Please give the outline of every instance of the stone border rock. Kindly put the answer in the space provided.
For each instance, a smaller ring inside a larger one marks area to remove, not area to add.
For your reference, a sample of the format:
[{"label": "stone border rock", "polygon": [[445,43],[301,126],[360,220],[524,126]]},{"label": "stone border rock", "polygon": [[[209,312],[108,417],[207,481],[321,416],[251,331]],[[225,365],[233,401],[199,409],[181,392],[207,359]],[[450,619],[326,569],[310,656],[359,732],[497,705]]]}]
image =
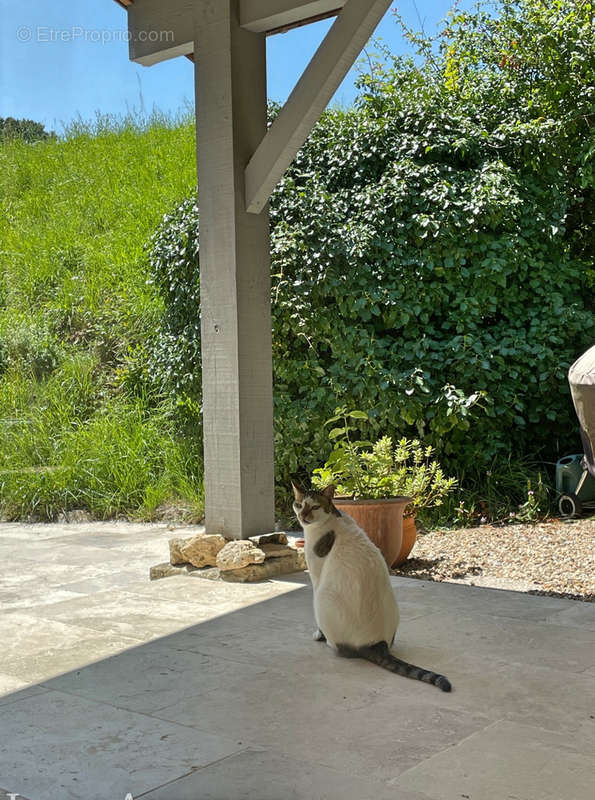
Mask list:
[{"label": "stone border rock", "polygon": [[198,534],[187,538],[173,538],[169,540],[170,560],[171,565],[182,565],[188,563],[195,567],[215,566],[218,553],[226,546],[226,539],[219,535]]},{"label": "stone border rock", "polygon": [[203,533],[185,538],[173,538],[169,540],[170,561],[152,566],[149,573],[150,581],[175,575],[186,575],[213,580],[222,580],[230,582],[254,582],[286,574],[302,571],[306,569],[304,550],[289,543],[287,536],[283,531],[251,537],[246,540],[226,540],[223,536]]}]

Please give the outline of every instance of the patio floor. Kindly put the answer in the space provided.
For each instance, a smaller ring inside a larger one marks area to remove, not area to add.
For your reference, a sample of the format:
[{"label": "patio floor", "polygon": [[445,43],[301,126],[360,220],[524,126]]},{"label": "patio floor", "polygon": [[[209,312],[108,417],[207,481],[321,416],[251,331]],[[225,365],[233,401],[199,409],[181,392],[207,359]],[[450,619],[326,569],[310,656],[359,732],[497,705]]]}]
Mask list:
[{"label": "patio floor", "polygon": [[0,525],[0,554],[2,558],[0,638],[0,800],[10,792],[29,800],[122,800],[142,797],[151,800],[335,800],[592,800],[595,793],[595,604],[396,577],[402,620],[396,651],[403,658],[447,674],[454,686],[453,694],[393,675],[365,662],[336,658],[329,648],[312,640],[311,590],[306,574],[252,585],[215,583],[192,576],[148,582],[148,566],[167,557],[167,527],[105,523],[56,526]]}]

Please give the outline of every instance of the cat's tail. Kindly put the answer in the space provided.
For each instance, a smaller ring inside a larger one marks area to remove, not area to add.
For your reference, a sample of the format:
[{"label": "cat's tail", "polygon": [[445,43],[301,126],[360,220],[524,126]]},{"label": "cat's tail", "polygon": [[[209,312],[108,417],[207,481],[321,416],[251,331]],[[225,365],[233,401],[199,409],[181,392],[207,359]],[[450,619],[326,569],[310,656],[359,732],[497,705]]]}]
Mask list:
[{"label": "cat's tail", "polygon": [[403,676],[435,685],[444,692],[450,692],[452,687],[448,679],[444,676],[409,663],[395,657],[390,651],[386,642],[382,641],[375,644],[360,648],[359,651],[360,656],[383,668]]}]

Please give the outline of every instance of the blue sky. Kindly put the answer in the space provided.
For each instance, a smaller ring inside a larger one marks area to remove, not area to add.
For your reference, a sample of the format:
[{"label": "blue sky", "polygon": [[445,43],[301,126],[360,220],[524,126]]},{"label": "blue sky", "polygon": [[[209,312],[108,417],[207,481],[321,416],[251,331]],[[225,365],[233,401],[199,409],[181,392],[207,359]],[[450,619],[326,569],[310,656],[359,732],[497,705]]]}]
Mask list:
[{"label": "blue sky", "polygon": [[[112,31],[126,31],[126,12],[112,0],[33,0],[29,3],[0,0],[2,27],[0,42],[0,117],[32,118],[59,132],[64,124],[79,116],[85,119],[93,118],[96,112],[118,114],[141,109],[141,102],[146,112],[156,107],[163,111],[174,112],[193,101],[193,65],[187,58],[178,58],[150,67],[143,67],[128,61],[128,44],[112,35]],[[288,33],[268,38],[268,94],[271,99],[284,101],[332,22],[322,21]],[[452,0],[401,0],[397,7],[410,26],[418,27],[418,11],[427,32],[433,32],[452,4]],[[393,52],[404,52],[407,47],[389,10],[375,32]],[[349,106],[355,95],[354,80],[357,74],[354,68],[338,90],[334,101]],[[108,32],[113,41],[99,42],[103,31]],[[57,36],[64,37],[66,41],[53,41]]]}]

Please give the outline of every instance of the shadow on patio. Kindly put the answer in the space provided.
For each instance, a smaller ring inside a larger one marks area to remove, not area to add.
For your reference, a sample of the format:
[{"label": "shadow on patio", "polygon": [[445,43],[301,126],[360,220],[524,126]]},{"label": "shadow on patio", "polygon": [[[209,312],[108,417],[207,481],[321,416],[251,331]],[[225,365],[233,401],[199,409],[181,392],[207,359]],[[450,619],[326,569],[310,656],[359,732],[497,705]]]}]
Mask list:
[{"label": "shadow on patio", "polygon": [[[119,586],[115,567],[104,581],[61,584],[57,597],[33,595],[29,603],[6,604],[0,630],[5,646],[0,678],[4,692],[27,685],[0,698],[0,788],[31,800],[123,800],[127,796],[165,800],[330,798],[436,800],[520,797],[529,800],[590,800],[595,760],[595,605],[507,592],[397,578],[402,620],[396,651],[401,657],[447,674],[455,688],[450,696],[430,686],[398,677],[365,662],[338,659],[326,646],[313,642],[312,596],[306,574],[255,585],[216,583],[189,576],[150,583],[139,576]],[[61,569],[76,539],[31,544],[33,552],[46,551],[48,572]],[[119,544],[106,536],[102,550],[105,564]],[[81,538],[81,550],[96,546]]]}]

